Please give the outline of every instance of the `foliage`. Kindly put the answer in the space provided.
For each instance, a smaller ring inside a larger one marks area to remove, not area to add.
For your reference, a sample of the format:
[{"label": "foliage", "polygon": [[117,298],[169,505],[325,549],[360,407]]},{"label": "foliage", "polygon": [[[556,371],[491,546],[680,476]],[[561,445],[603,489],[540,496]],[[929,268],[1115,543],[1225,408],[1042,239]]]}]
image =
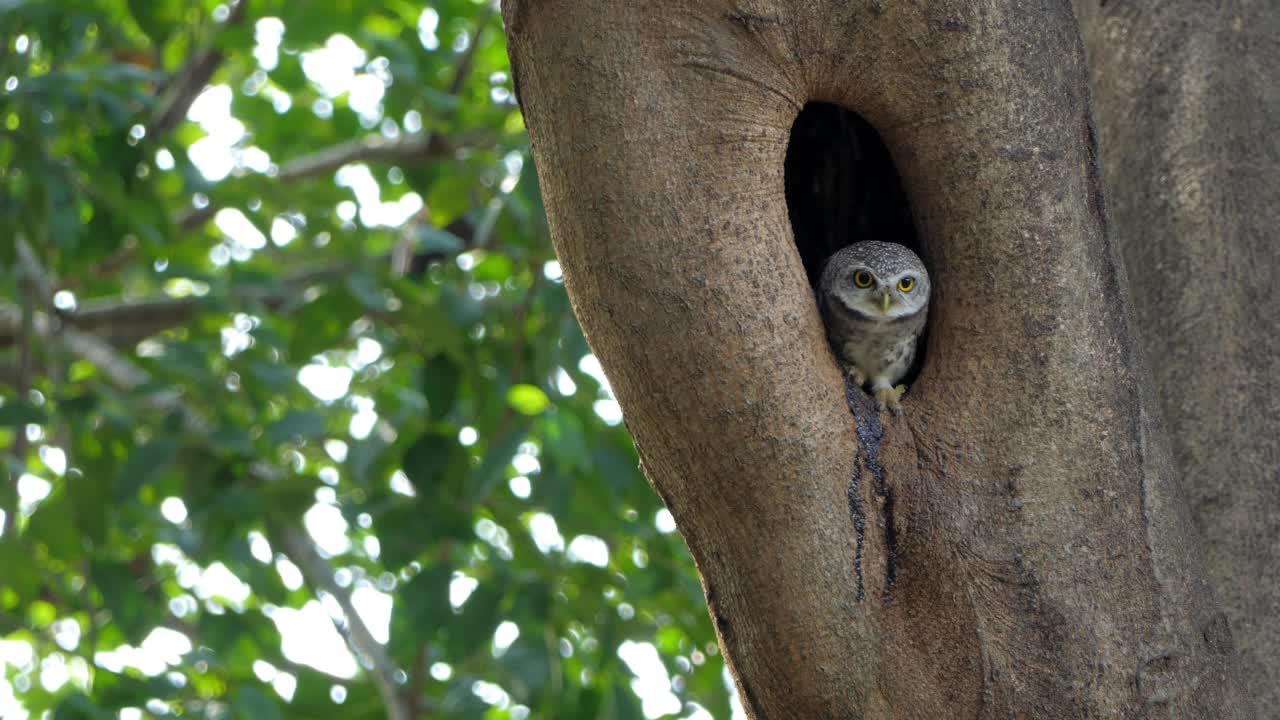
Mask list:
[{"label": "foliage", "polygon": [[[320,717],[341,710],[343,717],[628,718],[643,716],[620,646],[653,643],[688,717],[696,702],[718,718],[730,715],[721,662],[688,554],[643,478],[612,398],[572,316],[552,253],[494,5],[466,0],[355,2],[132,0],[7,0],[0,7],[0,309],[0,437],[9,478],[0,489],[4,523],[0,549],[0,714],[9,686],[27,713],[55,717]],[[282,647],[288,619],[303,616],[316,637],[340,631],[363,665],[346,678],[315,669],[342,667],[342,659]]]}]

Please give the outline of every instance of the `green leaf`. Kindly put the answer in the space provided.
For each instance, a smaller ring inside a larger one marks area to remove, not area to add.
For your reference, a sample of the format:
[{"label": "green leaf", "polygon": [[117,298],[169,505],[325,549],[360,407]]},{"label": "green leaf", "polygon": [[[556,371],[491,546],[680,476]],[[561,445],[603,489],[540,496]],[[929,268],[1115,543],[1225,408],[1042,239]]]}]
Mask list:
[{"label": "green leaf", "polygon": [[74,513],[77,528],[95,547],[99,547],[106,541],[107,527],[107,513],[110,506],[110,488],[104,477],[97,477],[75,473],[68,475],[65,481],[65,490]]},{"label": "green leaf", "polygon": [[57,617],[58,612],[57,608],[47,601],[38,600],[31,603],[28,607],[28,619],[34,627],[41,628],[47,628]]},{"label": "green leaf", "polygon": [[113,673],[103,668],[96,668],[94,674],[93,690],[95,698],[102,706],[112,708],[144,706],[150,698],[161,697],[168,697],[176,691],[173,683],[165,676],[150,678],[137,678],[124,674]]},{"label": "green leaf", "polygon": [[5,400],[3,405],[0,405],[0,427],[10,427],[21,428],[28,424],[45,425],[49,420],[49,416],[46,410],[23,400],[11,398]]},{"label": "green leaf", "polygon": [[313,440],[322,437],[326,434],[326,417],[317,412],[306,410],[290,410],[284,417],[267,427],[266,434],[268,441],[274,444],[278,444],[290,441],[307,440]]},{"label": "green leaf", "polygon": [[427,103],[431,109],[442,114],[449,114],[456,110],[459,106],[459,98],[430,87],[423,87],[418,90],[422,97]]},{"label": "green leaf", "polygon": [[59,702],[52,716],[54,720],[107,720],[113,717],[112,714],[94,704],[92,700],[81,692],[77,690],[70,693]]},{"label": "green leaf", "polygon": [[45,544],[51,556],[69,563],[77,562],[83,554],[81,538],[76,526],[73,511],[65,493],[58,493],[42,502],[31,518],[28,533],[34,539]]},{"label": "green leaf", "polygon": [[131,13],[141,28],[151,39],[155,45],[162,46],[175,25],[181,21],[181,8],[180,4],[150,0],[129,0],[128,5]]},{"label": "green leaf", "polygon": [[403,464],[404,471],[414,486],[419,496],[426,497],[431,496],[443,482],[446,473],[459,447],[455,438],[440,434],[428,433],[421,436],[405,453]]},{"label": "green leaf", "polygon": [[535,703],[537,696],[549,683],[551,665],[547,645],[542,638],[530,637],[523,633],[502,655],[501,662],[508,670],[510,679],[507,684],[508,691],[521,703]]},{"label": "green leaf", "polygon": [[135,497],[139,488],[152,480],[171,464],[176,456],[179,445],[175,437],[163,435],[133,449],[123,469],[114,482],[112,495],[116,500],[125,501]]},{"label": "green leaf", "polygon": [[472,273],[476,280],[483,281],[503,282],[511,276],[514,270],[514,264],[511,258],[505,254],[489,252],[485,254],[484,258],[474,266]]},{"label": "green leaf", "polygon": [[536,386],[525,384],[519,384],[510,388],[507,395],[508,404],[514,409],[522,414],[532,416],[541,414],[549,407],[550,401],[546,393]]},{"label": "green leaf", "polygon": [[449,625],[449,636],[446,645],[447,656],[464,663],[474,653],[482,648],[487,648],[493,636],[493,632],[500,621],[498,611],[503,595],[486,583],[481,583],[470,595],[460,611]]},{"label": "green leaf", "polygon": [[372,276],[364,272],[355,272],[346,277],[346,287],[359,302],[369,309],[377,311],[385,311],[387,307],[387,300],[384,292]]},{"label": "green leaf", "polygon": [[17,594],[19,602],[29,601],[37,592],[41,576],[29,549],[20,544],[17,536],[0,539],[0,590],[10,590]]},{"label": "green leaf", "polygon": [[405,615],[410,622],[420,642],[429,639],[438,629],[446,626],[453,619],[451,606],[449,600],[449,589],[452,576],[451,568],[439,565],[427,569],[420,573],[401,589],[399,596],[401,602],[397,603],[393,612]]},{"label": "green leaf", "polygon": [[458,393],[461,376],[461,368],[447,356],[440,354],[432,357],[426,361],[422,372],[423,391],[428,400],[428,406],[432,419],[443,419],[453,407]]},{"label": "green leaf", "polygon": [[432,224],[438,227],[444,227],[459,217],[470,208],[471,194],[475,184],[473,179],[464,175],[447,175],[438,180],[432,187],[428,195],[426,204],[430,212]]},{"label": "green leaf", "polygon": [[119,562],[96,561],[92,564],[90,574],[111,613],[111,623],[122,632],[128,643],[138,645],[156,623],[154,603],[142,594],[139,585],[144,576],[135,576],[149,565],[142,561],[135,566]]},{"label": "green leaf", "polygon": [[398,569],[419,558],[422,553],[447,541],[468,540],[475,539],[470,515],[465,509],[442,498],[424,499],[420,497],[416,503],[391,508],[376,519],[376,525],[381,547],[382,559],[387,567]]},{"label": "green leaf", "polygon": [[623,683],[614,684],[611,711],[607,717],[617,720],[642,720],[646,717],[643,712],[640,700],[627,684]]},{"label": "green leaf", "polygon": [[418,251],[431,254],[452,255],[461,251],[465,246],[464,241],[456,235],[446,230],[425,223],[418,225],[415,229],[415,234],[417,241]]},{"label": "green leaf", "polygon": [[278,392],[292,387],[297,375],[296,368],[279,364],[260,362],[254,362],[250,369],[251,376],[258,382],[270,390]]},{"label": "green leaf", "polygon": [[423,354],[442,354],[458,360],[463,358],[464,327],[471,322],[460,322],[450,313],[448,308],[433,304],[419,307],[415,310],[416,326],[422,333]]},{"label": "green leaf", "polygon": [[520,444],[527,437],[528,428],[520,424],[507,431],[490,445],[480,465],[468,480],[468,497],[471,502],[478,503],[487,499],[504,476],[504,471],[510,464]]},{"label": "green leaf", "polygon": [[249,685],[241,685],[236,691],[233,702],[234,714],[237,717],[256,720],[280,720],[282,716],[278,705],[273,699],[261,691]]}]

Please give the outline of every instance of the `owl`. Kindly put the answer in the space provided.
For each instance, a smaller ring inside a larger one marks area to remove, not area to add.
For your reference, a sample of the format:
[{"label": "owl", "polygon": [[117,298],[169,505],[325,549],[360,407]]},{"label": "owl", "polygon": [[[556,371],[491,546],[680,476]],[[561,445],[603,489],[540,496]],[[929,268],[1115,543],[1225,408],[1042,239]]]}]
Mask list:
[{"label": "owl", "polygon": [[879,407],[900,412],[899,400],[906,387],[897,384],[914,362],[917,342],[925,327],[930,293],[930,280],[924,265],[916,254],[903,245],[877,241],[856,242],[838,251],[826,261],[819,283],[818,302],[830,342],[838,358],[856,384],[863,386],[868,382]]}]

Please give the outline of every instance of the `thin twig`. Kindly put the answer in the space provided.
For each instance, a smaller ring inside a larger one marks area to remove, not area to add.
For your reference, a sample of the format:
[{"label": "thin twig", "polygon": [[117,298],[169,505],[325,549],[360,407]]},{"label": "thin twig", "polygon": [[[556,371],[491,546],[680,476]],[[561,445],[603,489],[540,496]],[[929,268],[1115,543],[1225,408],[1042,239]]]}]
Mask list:
[{"label": "thin twig", "polygon": [[[299,526],[292,524],[281,529],[281,543],[313,590],[334,596],[346,619],[345,626],[335,622],[351,648],[366,663],[386,705],[388,720],[412,720],[412,716],[399,690],[397,676],[399,671],[360,617],[349,594],[334,579],[332,569]],[[28,339],[38,335],[69,353],[93,364],[109,382],[125,392],[135,391],[152,381],[149,373],[96,335],[65,325],[59,325],[55,313],[37,313],[33,306],[40,298],[31,297],[27,309],[0,300],[0,326],[24,323],[24,338]],[[213,426],[186,403],[178,392],[153,393],[142,399],[142,403],[154,410],[179,415],[185,430],[206,439]],[[48,289],[53,287],[50,277],[33,252],[19,253],[28,287]],[[279,473],[267,463],[255,462],[247,469],[250,475],[262,483],[277,481]],[[306,270],[292,277],[302,285],[334,273],[333,267],[323,266]],[[7,526],[12,513],[5,513]]]},{"label": "thin twig", "polygon": [[32,247],[24,237],[20,236],[16,238],[15,244],[18,266],[29,283],[39,305],[51,305],[54,292],[52,279],[42,266]]},{"label": "thin twig", "polygon": [[[416,134],[392,140],[376,134],[336,144],[284,162],[280,165],[272,179],[278,183],[285,184],[331,173],[346,165],[361,163],[411,163],[447,157],[455,150],[452,144],[425,134]],[[203,207],[190,209],[177,217],[175,223],[180,229],[191,230],[199,227],[213,217],[222,206],[211,202]]]},{"label": "thin twig", "polygon": [[[75,311],[50,313],[63,324],[93,333],[112,347],[125,347],[170,328],[181,326],[190,320],[209,299],[188,296],[176,298],[161,293],[150,297],[128,299],[110,298],[84,301]],[[325,284],[346,278],[351,272],[351,263],[324,263],[307,267],[286,276],[277,288],[265,289],[261,288],[236,290],[226,300],[234,306],[250,309],[259,304],[275,311],[295,300],[309,287]],[[20,338],[21,324],[16,316],[0,313],[0,349],[13,345]],[[478,231],[469,222],[459,221],[450,225],[448,230],[463,242],[462,250],[474,248]],[[418,269],[419,264],[444,258],[440,253],[419,253],[408,259],[412,262],[410,270]],[[390,254],[370,260],[376,266],[390,264],[392,260]],[[0,382],[4,382],[6,375],[0,371]]]},{"label": "thin twig", "polygon": [[[225,59],[225,52],[215,47],[207,47],[197,52],[174,76],[164,91],[164,96],[148,125],[148,135],[155,137],[165,135],[180,124],[196,99],[203,91],[217,69]],[[248,0],[239,0],[233,7],[230,14],[223,25],[224,29],[241,23],[246,15]]]},{"label": "thin twig", "polygon": [[[209,300],[197,297],[174,297],[158,294],[144,298],[124,299],[114,298],[87,301],[74,312],[57,312],[56,317],[64,324],[97,334],[111,345],[131,344],[162,331],[186,323]],[[304,268],[285,277],[278,288],[265,289],[259,288],[238,290],[227,299],[247,309],[259,303],[271,309],[277,309],[296,299],[306,288],[344,278],[351,272],[350,263],[326,263]],[[0,312],[0,348],[13,344],[17,340],[20,326],[13,317]]]},{"label": "thin twig", "polygon": [[[521,383],[524,371],[524,359],[528,339],[525,330],[527,315],[534,298],[535,292],[540,283],[540,274],[535,267],[531,283],[520,303],[514,310],[513,321],[515,335],[511,357],[510,385],[513,386]],[[492,437],[495,442],[502,438],[511,428],[515,420],[514,410],[508,402],[495,426]]]},{"label": "thin twig", "polygon": [[[18,267],[18,292],[21,303],[19,311],[18,349],[15,382],[16,397],[24,401],[29,397],[31,388],[35,334],[36,306],[52,295],[46,291],[49,283],[30,245],[20,235],[16,240]],[[18,427],[14,435],[11,451],[17,468],[25,467],[29,445],[25,427]],[[11,537],[17,512],[16,507],[5,508],[2,530],[5,537]]]},{"label": "thin twig", "polygon": [[407,695],[411,717],[416,720],[422,713],[422,703],[421,698],[425,684],[425,679],[428,672],[428,664],[430,649],[430,643],[423,642],[419,648],[410,678]]},{"label": "thin twig", "polygon": [[348,643],[367,664],[382,697],[390,720],[412,720],[412,712],[402,695],[396,675],[398,671],[381,644],[376,641],[354,607],[350,594],[335,581],[332,568],[320,554],[301,528],[288,527],[281,530],[281,545],[301,572],[308,585],[315,591],[329,594],[337,601],[346,619],[346,628],[334,622],[338,631],[348,637]]},{"label": "thin twig", "polygon": [[477,20],[476,29],[470,43],[457,63],[454,75],[449,88],[449,94],[456,97],[461,91],[469,78],[472,69],[474,57],[480,42],[480,38],[497,12],[490,6]]},{"label": "thin twig", "polygon": [[[331,595],[337,600],[346,618],[352,649],[370,665],[375,683],[382,694],[390,720],[412,720],[397,686],[395,667],[356,612],[349,595],[333,579],[332,570],[299,528],[290,527],[283,530],[283,546],[313,588]],[[94,364],[108,381],[121,390],[130,391],[137,389],[151,380],[149,374],[99,338],[74,328],[63,327],[55,335],[46,317],[35,316],[35,333],[49,336],[50,341],[61,345],[66,351]],[[211,427],[199,414],[185,404],[178,393],[155,393],[142,401],[153,409],[181,415],[186,429],[203,437],[209,434]],[[264,463],[254,463],[249,469],[250,474],[266,483],[276,478],[277,473]],[[20,313],[22,309],[0,300],[0,319]]]}]

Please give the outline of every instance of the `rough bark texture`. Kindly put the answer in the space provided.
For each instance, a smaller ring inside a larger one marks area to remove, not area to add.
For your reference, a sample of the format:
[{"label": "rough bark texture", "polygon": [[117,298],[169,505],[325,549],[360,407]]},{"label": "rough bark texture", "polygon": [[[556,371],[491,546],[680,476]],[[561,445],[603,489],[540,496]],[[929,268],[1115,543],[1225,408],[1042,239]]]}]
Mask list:
[{"label": "rough bark texture", "polygon": [[[515,78],[529,128],[551,228],[575,310],[618,395],[648,476],[677,519],[702,575],[713,620],[748,712],[755,718],[1250,718],[1235,674],[1231,636],[1211,591],[1131,324],[1125,277],[1106,231],[1083,53],[1070,4],[1045,0],[888,2],[831,0],[506,0],[504,7]],[[928,358],[899,418],[878,417],[856,390],[848,405],[793,238],[784,195],[783,166],[791,123],[807,101],[828,101],[856,111],[881,133],[901,174],[934,284]]]},{"label": "rough bark texture", "polygon": [[1138,318],[1174,453],[1208,557],[1209,568],[1244,660],[1242,669],[1249,688],[1266,717],[1280,717],[1280,250],[1276,245],[1280,218],[1280,17],[1274,2],[1165,2],[1081,3],[1100,127],[1099,136],[1114,233],[1128,269]]}]

